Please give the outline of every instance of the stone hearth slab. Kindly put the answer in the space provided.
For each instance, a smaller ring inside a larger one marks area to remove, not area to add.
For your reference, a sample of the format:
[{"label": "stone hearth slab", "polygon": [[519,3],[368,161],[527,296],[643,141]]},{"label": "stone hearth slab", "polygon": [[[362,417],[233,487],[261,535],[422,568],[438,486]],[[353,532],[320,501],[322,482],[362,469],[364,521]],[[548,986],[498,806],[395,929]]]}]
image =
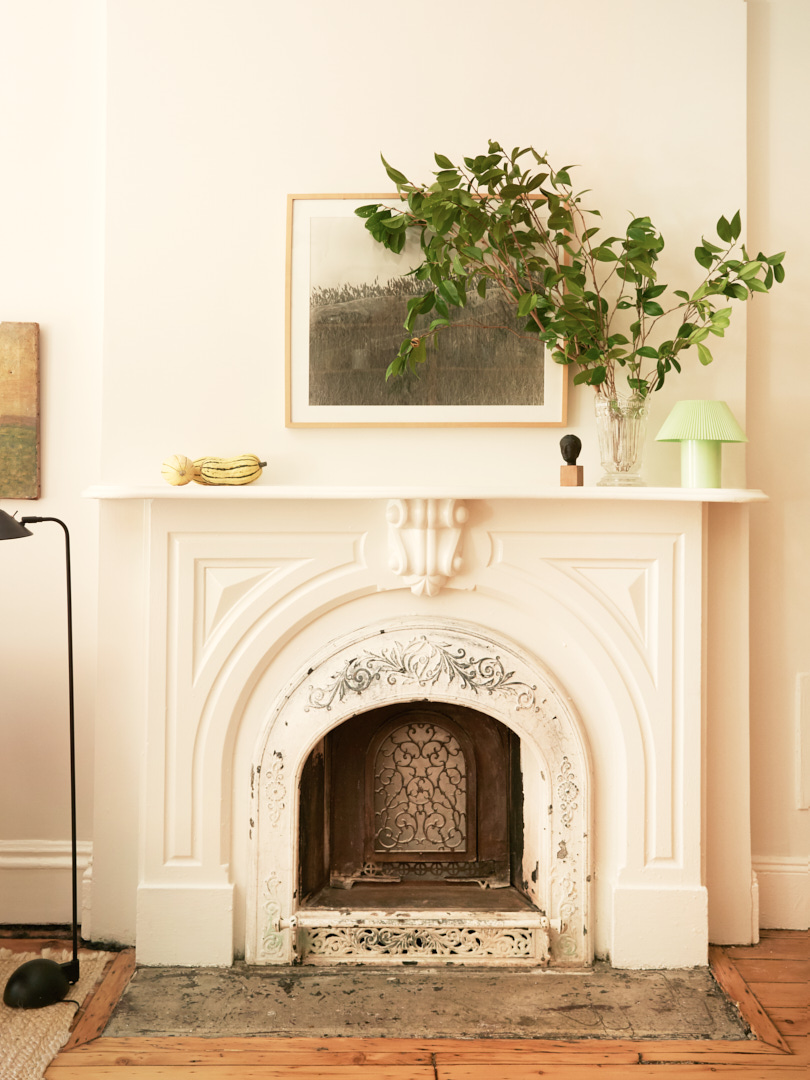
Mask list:
[{"label": "stone hearth slab", "polygon": [[706,968],[659,971],[619,971],[601,963],[586,971],[404,967],[400,970],[342,966],[339,970],[292,967],[259,969],[238,962],[231,968],[139,967],[103,1034],[107,1036],[218,1036],[257,1035],[312,1037],[433,1037],[723,1039],[744,1039],[749,1032]]}]

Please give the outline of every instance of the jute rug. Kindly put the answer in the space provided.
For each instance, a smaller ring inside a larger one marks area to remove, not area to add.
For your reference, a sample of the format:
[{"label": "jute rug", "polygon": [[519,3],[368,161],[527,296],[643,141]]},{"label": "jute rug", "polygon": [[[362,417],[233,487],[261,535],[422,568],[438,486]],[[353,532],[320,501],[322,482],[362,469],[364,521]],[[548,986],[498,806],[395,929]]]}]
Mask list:
[{"label": "jute rug", "polygon": [[41,1080],[47,1067],[68,1039],[71,1024],[78,1007],[99,980],[111,953],[79,950],[80,980],[67,991],[70,999],[39,1009],[12,1009],[2,1004],[2,992],[11,973],[24,962],[42,955],[62,964],[72,959],[72,950],[45,949],[40,952],[16,952],[0,947],[0,1080]]}]

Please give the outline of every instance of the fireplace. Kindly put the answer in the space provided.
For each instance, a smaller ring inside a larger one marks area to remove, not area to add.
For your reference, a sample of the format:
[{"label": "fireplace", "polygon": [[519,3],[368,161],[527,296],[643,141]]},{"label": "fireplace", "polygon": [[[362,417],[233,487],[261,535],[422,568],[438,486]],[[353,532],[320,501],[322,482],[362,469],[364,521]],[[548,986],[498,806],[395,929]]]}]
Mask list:
[{"label": "fireplace", "polygon": [[297,675],[269,720],[254,783],[251,865],[256,868],[246,953],[250,962],[399,962],[403,960],[490,963],[588,962],[592,954],[588,932],[588,763],[580,726],[565,695],[545,670],[506,639],[447,619],[422,618],[372,625],[330,646]]},{"label": "fireplace", "polygon": [[748,492],[596,489],[467,493],[253,487],[243,489],[104,488],[89,492],[102,500],[100,598],[101,725],[97,736],[99,765],[93,867],[85,888],[84,933],[136,943],[139,959],[146,964],[228,964],[243,954],[250,963],[450,963],[584,965],[598,955],[621,967],[675,967],[706,963],[709,932],[716,941],[749,941],[756,932],[756,892],[750,869],[745,672],[747,663],[746,552]]}]

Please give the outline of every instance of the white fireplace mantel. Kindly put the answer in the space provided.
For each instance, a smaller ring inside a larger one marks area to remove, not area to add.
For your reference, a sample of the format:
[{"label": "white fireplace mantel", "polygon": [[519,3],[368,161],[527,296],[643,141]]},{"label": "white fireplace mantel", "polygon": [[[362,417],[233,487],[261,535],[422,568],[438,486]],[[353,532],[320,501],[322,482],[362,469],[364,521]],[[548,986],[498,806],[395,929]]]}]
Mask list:
[{"label": "white fireplace mantel", "polygon": [[[757,930],[756,891],[752,884],[748,803],[748,692],[747,527],[749,505],[767,497],[745,489],[484,487],[468,482],[402,486],[240,486],[98,485],[83,493],[100,501],[99,685],[94,863],[86,935],[136,944],[141,962],[156,964],[229,964],[234,955],[258,955],[270,906],[282,922],[295,919],[295,847],[297,778],[315,738],[332,723],[294,705],[318,662],[327,682],[344,662],[341,648],[368,649],[394,626],[456,627],[524,666],[528,682],[549,678],[560,700],[570,704],[572,738],[581,738],[591,817],[581,912],[588,910],[587,949],[624,967],[667,967],[706,963],[708,942],[750,942]],[[287,846],[257,847],[257,810],[251,776],[282,753],[268,829],[285,820]],[[507,710],[498,719],[531,742]],[[291,957],[289,941],[277,956]]]},{"label": "white fireplace mantel", "polygon": [[206,486],[193,483],[179,487],[169,485],[103,484],[90,487],[83,492],[84,497],[100,500],[194,499],[199,500],[372,500],[402,498],[452,498],[460,500],[543,500],[655,502],[748,503],[767,500],[765,493],[756,489],[659,487],[535,487],[500,485],[495,489],[477,487],[467,483],[447,485],[395,485],[387,486],[339,485],[330,486],[278,485]]}]

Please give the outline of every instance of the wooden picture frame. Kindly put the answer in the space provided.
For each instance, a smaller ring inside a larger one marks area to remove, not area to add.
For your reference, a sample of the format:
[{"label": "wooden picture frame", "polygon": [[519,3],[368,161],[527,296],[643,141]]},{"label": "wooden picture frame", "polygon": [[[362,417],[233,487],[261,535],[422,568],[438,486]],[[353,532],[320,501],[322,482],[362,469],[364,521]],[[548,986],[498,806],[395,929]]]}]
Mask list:
[{"label": "wooden picture frame", "polygon": [[544,344],[531,335],[476,326],[476,318],[514,326],[514,312],[495,310],[497,296],[483,302],[477,297],[458,313],[459,326],[444,331],[418,375],[385,381],[385,371],[400,346],[408,296],[426,291],[424,284],[404,275],[422,261],[415,239],[399,256],[375,242],[354,210],[365,203],[400,199],[390,194],[288,195],[286,293],[286,426],[563,426],[567,418],[567,368],[553,362]]},{"label": "wooden picture frame", "polygon": [[0,327],[0,499],[38,499],[40,495],[39,410],[39,323],[1,322]]}]

